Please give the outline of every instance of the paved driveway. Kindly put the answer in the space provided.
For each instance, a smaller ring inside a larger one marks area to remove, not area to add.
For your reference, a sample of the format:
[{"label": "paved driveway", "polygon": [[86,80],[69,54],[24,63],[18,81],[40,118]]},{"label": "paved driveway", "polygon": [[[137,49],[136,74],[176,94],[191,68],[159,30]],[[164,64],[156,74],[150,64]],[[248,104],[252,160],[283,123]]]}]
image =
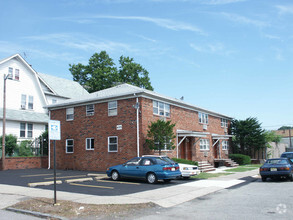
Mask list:
[{"label": "paved driveway", "polygon": [[[73,192],[78,193],[94,195],[105,196],[109,196],[124,195],[139,192],[163,188],[173,186],[184,183],[198,181],[194,179],[186,180],[174,180],[169,183],[159,182],[156,184],[149,184],[144,181],[130,180],[117,181],[113,181],[109,178],[108,178],[104,172],[76,171],[57,170],[56,173],[57,173],[56,178],[58,182],[62,182],[61,184],[57,184],[57,191]],[[0,172],[0,184],[4,184],[22,186],[29,187],[30,184],[35,183],[41,183],[34,187],[38,188],[53,190],[55,185],[43,185],[44,182],[54,181],[53,170],[43,169],[28,169],[26,170],[9,170]]]}]

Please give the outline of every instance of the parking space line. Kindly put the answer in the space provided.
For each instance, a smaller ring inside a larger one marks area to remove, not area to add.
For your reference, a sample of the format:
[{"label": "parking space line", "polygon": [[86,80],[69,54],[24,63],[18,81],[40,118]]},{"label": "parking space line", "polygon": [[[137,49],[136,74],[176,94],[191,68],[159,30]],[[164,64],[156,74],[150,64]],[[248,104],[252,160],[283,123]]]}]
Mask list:
[{"label": "parking space line", "polygon": [[[29,177],[42,176],[52,176],[53,174],[54,173],[50,174],[42,174],[28,175],[23,175],[19,177]],[[60,173],[57,173],[57,175],[60,175]]]},{"label": "parking space line", "polygon": [[70,185],[81,186],[88,187],[101,188],[110,189],[114,189],[114,187],[99,186],[91,185],[81,184],[73,183],[69,183]]},{"label": "parking space line", "polygon": [[[75,177],[73,178],[78,177],[88,177],[85,175],[77,175],[75,176],[65,176],[57,177],[55,178],[60,179],[71,178]],[[54,179],[54,177],[49,177],[47,178],[43,178],[46,179]]]},{"label": "parking space line", "polygon": [[97,182],[105,182],[114,183],[127,184],[138,185],[142,185],[140,183],[136,183],[126,182],[117,181],[105,180],[96,179]]}]

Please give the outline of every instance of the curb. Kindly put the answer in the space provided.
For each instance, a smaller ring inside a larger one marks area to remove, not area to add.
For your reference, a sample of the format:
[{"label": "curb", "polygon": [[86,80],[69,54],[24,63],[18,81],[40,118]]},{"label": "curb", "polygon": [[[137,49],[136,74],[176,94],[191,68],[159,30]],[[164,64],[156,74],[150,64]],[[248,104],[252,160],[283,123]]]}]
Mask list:
[{"label": "curb", "polygon": [[51,219],[52,218],[60,220],[67,220],[67,218],[62,217],[54,215],[47,214],[38,212],[31,211],[19,209],[16,209],[14,208],[9,207],[5,209],[5,210],[14,212],[23,214],[30,215],[43,218],[47,218]]}]

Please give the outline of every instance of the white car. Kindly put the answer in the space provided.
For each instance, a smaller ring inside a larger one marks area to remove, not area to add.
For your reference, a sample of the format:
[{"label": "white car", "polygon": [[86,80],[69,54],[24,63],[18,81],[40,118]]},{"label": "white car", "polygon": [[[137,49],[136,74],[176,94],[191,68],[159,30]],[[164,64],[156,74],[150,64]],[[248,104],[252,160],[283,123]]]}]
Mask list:
[{"label": "white car", "polygon": [[198,168],[198,166],[194,165],[185,164],[179,163],[180,170],[183,178],[189,178],[190,176],[194,176],[200,174],[201,171]]}]

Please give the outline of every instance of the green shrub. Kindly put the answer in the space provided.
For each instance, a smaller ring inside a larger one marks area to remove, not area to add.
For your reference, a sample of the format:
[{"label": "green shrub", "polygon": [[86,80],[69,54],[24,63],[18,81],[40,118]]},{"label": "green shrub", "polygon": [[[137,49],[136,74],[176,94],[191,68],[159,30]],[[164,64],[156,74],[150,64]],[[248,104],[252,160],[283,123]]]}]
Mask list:
[{"label": "green shrub", "polygon": [[231,159],[240,165],[252,164],[251,163],[251,157],[246,155],[240,154],[229,154],[229,158]]},{"label": "green shrub", "polygon": [[[12,156],[14,152],[17,147],[17,137],[11,134],[7,135],[5,135],[5,155]],[[1,152],[2,150],[2,135],[0,138],[1,148]]]},{"label": "green shrub", "polygon": [[198,162],[184,159],[178,158],[172,158],[173,161],[177,163],[181,163],[186,164],[194,165],[198,166]]},{"label": "green shrub", "polygon": [[26,141],[22,141],[20,144],[19,148],[18,149],[18,156],[25,156],[25,157],[29,156],[33,156],[33,153],[30,145],[31,145],[32,142],[27,140]]}]

